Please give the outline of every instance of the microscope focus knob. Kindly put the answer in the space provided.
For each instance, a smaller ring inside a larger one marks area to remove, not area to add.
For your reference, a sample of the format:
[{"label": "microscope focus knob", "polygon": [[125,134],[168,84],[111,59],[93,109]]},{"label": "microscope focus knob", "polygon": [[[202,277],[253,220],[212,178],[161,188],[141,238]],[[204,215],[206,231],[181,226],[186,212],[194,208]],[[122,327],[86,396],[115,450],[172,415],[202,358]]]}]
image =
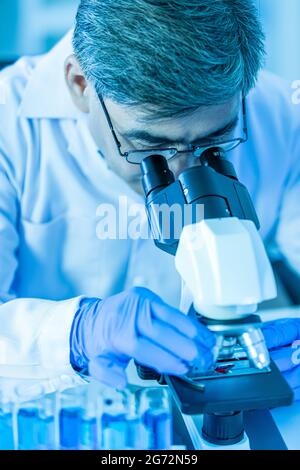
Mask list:
[{"label": "microscope focus knob", "polygon": [[213,444],[222,446],[227,445],[233,445],[242,441],[244,437],[244,431],[243,412],[231,412],[233,413],[221,414],[205,414],[203,418],[203,422],[202,435],[204,439],[208,442]]}]

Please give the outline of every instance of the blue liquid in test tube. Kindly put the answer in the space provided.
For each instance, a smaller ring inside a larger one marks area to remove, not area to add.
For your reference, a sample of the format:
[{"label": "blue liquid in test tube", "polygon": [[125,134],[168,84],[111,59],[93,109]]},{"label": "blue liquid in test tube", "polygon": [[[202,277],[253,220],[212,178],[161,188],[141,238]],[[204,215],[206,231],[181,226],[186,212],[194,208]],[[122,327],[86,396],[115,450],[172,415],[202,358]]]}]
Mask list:
[{"label": "blue liquid in test tube", "polygon": [[91,381],[84,391],[84,395],[82,403],[82,411],[80,423],[80,450],[97,450],[101,448],[100,435],[100,419],[102,400],[102,393],[103,387],[98,383]]},{"label": "blue liquid in test tube", "polygon": [[10,409],[5,405],[2,407],[0,407],[0,450],[13,450],[14,448],[13,424],[12,421],[12,413]]},{"label": "blue liquid in test tube", "polygon": [[126,394],[115,390],[110,390],[103,398],[103,412],[101,421],[102,439],[102,448],[106,450],[123,450],[127,448],[127,439],[128,431],[127,418],[128,406]]},{"label": "blue liquid in test tube", "polygon": [[118,414],[114,414],[104,413],[102,416],[103,447],[103,449],[110,450],[123,450],[127,448],[127,430],[126,415],[123,413]]},{"label": "blue liquid in test tube", "polygon": [[39,449],[42,450],[53,450],[56,448],[55,441],[55,421],[54,416],[49,416],[47,417],[40,417],[39,420],[39,434],[38,438],[39,444]]},{"label": "blue liquid in test tube", "polygon": [[171,448],[171,417],[169,413],[164,411],[155,410],[151,410],[146,411],[144,415],[144,421],[145,425],[149,432],[149,448],[155,450],[167,450]]},{"label": "blue liquid in test tube", "polygon": [[127,437],[126,441],[128,449],[143,450],[148,449],[148,433],[143,421],[143,416],[140,412],[139,406],[139,402],[137,394],[133,392],[128,392],[127,395],[128,403],[127,426]]},{"label": "blue liquid in test tube", "polygon": [[141,417],[129,417],[127,420],[127,439],[126,441],[127,445],[127,449],[142,450],[146,450],[148,447],[148,435],[147,430]]},{"label": "blue liquid in test tube", "polygon": [[60,410],[59,420],[60,426],[60,445],[62,449],[69,450],[75,450],[79,448],[80,425],[81,413],[82,409],[78,407],[70,408],[64,408]]},{"label": "blue liquid in test tube", "polygon": [[14,450],[14,443],[13,420],[13,405],[7,395],[5,391],[5,383],[0,378],[0,450]]},{"label": "blue liquid in test tube", "polygon": [[39,450],[54,450],[57,448],[56,444],[55,421],[56,399],[55,394],[53,394],[43,396],[40,403],[39,422],[38,436],[39,442]]},{"label": "blue liquid in test tube", "polygon": [[66,390],[60,394],[59,430],[60,434],[60,448],[64,450],[76,450],[80,449],[81,418],[84,413],[86,386],[82,387],[78,387]]},{"label": "blue liquid in test tube", "polygon": [[144,412],[143,418],[146,429],[147,427],[149,440],[148,443],[149,449],[158,450],[167,450],[171,448],[172,442],[172,419],[170,403],[168,391],[163,388],[155,388],[147,389],[143,392],[142,405]]},{"label": "blue liquid in test tube", "polygon": [[[50,439],[49,414],[49,407],[48,403],[53,402],[53,396],[44,394],[44,385],[39,381],[31,380],[29,381],[21,381],[17,386],[15,390],[17,397],[18,408],[17,417],[17,428],[18,444],[17,448],[20,450],[45,450],[54,448],[52,445],[55,437]],[[52,434],[54,436],[54,412],[51,411],[51,415],[53,419]]]},{"label": "blue liquid in test tube", "polygon": [[29,405],[23,406],[19,409],[18,414],[17,420],[18,426],[18,450],[37,450],[39,445],[38,435],[39,421],[39,412],[38,407],[35,407],[33,403]]}]

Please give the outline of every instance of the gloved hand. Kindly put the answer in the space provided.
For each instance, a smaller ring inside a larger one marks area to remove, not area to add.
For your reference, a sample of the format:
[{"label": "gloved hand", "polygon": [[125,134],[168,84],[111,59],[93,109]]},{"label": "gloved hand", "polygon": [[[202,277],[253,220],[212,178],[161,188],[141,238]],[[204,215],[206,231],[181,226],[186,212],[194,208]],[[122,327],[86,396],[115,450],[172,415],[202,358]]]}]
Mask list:
[{"label": "gloved hand", "polygon": [[266,323],[262,329],[266,342],[267,346],[271,351],[271,356],[283,374],[290,386],[294,390],[295,400],[300,400],[300,319],[283,319]]},{"label": "gloved hand", "polygon": [[127,385],[125,369],[132,358],[141,364],[152,368],[162,373],[180,376],[186,373],[190,365],[196,365],[205,370],[213,363],[213,356],[211,351],[215,344],[215,337],[208,329],[195,320],[187,317],[177,310],[168,305],[152,292],[143,288],[134,288],[130,290],[103,300],[95,299],[83,299],[74,319],[70,337],[71,362],[75,370],[87,369],[90,376],[110,386],[122,388]]}]

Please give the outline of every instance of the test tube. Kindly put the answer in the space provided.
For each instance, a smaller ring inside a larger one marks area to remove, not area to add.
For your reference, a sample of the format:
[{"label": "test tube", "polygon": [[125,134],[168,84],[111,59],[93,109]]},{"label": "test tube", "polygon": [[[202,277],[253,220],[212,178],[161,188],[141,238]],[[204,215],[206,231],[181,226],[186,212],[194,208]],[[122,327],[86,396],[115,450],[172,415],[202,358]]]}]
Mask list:
[{"label": "test tube", "polygon": [[0,450],[14,450],[14,443],[13,422],[13,404],[7,400],[3,392],[1,390],[0,395]]},{"label": "test tube", "polygon": [[84,412],[81,418],[80,425],[80,450],[96,450],[99,448],[98,439],[98,428],[97,417],[88,413],[90,412]]},{"label": "test tube", "polygon": [[39,410],[38,435],[38,446],[39,450],[53,450],[57,449],[56,440],[55,411],[56,411],[56,394],[50,394],[52,395],[47,395],[41,398]]},{"label": "test tube", "polygon": [[39,447],[39,412],[40,404],[39,400],[34,400],[24,403],[20,404],[18,409],[17,416],[18,438],[18,450],[37,450]]},{"label": "test tube", "polygon": [[170,399],[169,393],[167,389],[162,387],[154,387],[152,388],[146,389],[142,392],[141,405],[143,413],[143,417],[144,423],[148,431],[149,443],[149,449],[156,450],[167,450],[171,448],[172,442],[172,417]]},{"label": "test tube", "polygon": [[66,390],[60,393],[59,398],[59,435],[60,449],[65,450],[78,450],[80,446],[80,432],[81,418],[85,403],[84,396],[85,398],[84,389],[86,387],[78,387]]},{"label": "test tube", "polygon": [[80,419],[80,450],[96,450],[100,448],[99,421],[99,397],[97,388],[91,384],[85,389],[84,404]]},{"label": "test tube", "polygon": [[144,424],[143,417],[139,404],[139,398],[137,393],[132,392],[128,392],[127,398],[128,400],[127,428],[127,436],[126,441],[127,449],[140,450],[144,450],[148,449],[148,433],[146,428]]},{"label": "test tube", "polygon": [[17,432],[17,448],[20,450],[39,450],[39,416],[41,404],[41,399],[44,394],[44,388],[42,383],[38,380],[22,380],[15,388],[16,410],[17,420],[16,418]]},{"label": "test tube", "polygon": [[127,449],[127,437],[128,427],[127,423],[128,405],[127,397],[125,392],[113,390],[108,390],[104,392],[103,399],[103,412],[101,418],[102,444],[102,448],[106,450],[122,450]]}]

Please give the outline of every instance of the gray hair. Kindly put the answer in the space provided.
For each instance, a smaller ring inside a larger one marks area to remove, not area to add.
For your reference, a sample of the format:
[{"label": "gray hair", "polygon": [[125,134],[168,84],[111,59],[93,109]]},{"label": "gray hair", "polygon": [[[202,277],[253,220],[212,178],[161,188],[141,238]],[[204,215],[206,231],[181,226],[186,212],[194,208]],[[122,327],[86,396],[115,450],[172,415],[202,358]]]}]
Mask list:
[{"label": "gray hair", "polygon": [[158,117],[170,117],[194,111],[201,106],[215,105],[226,102],[239,92],[247,94],[254,85],[264,58],[264,37],[258,17],[257,11],[252,0],[81,0],[77,15],[73,42],[74,52],[86,78],[93,83],[98,94],[110,98],[120,104],[142,106],[155,112]]}]

